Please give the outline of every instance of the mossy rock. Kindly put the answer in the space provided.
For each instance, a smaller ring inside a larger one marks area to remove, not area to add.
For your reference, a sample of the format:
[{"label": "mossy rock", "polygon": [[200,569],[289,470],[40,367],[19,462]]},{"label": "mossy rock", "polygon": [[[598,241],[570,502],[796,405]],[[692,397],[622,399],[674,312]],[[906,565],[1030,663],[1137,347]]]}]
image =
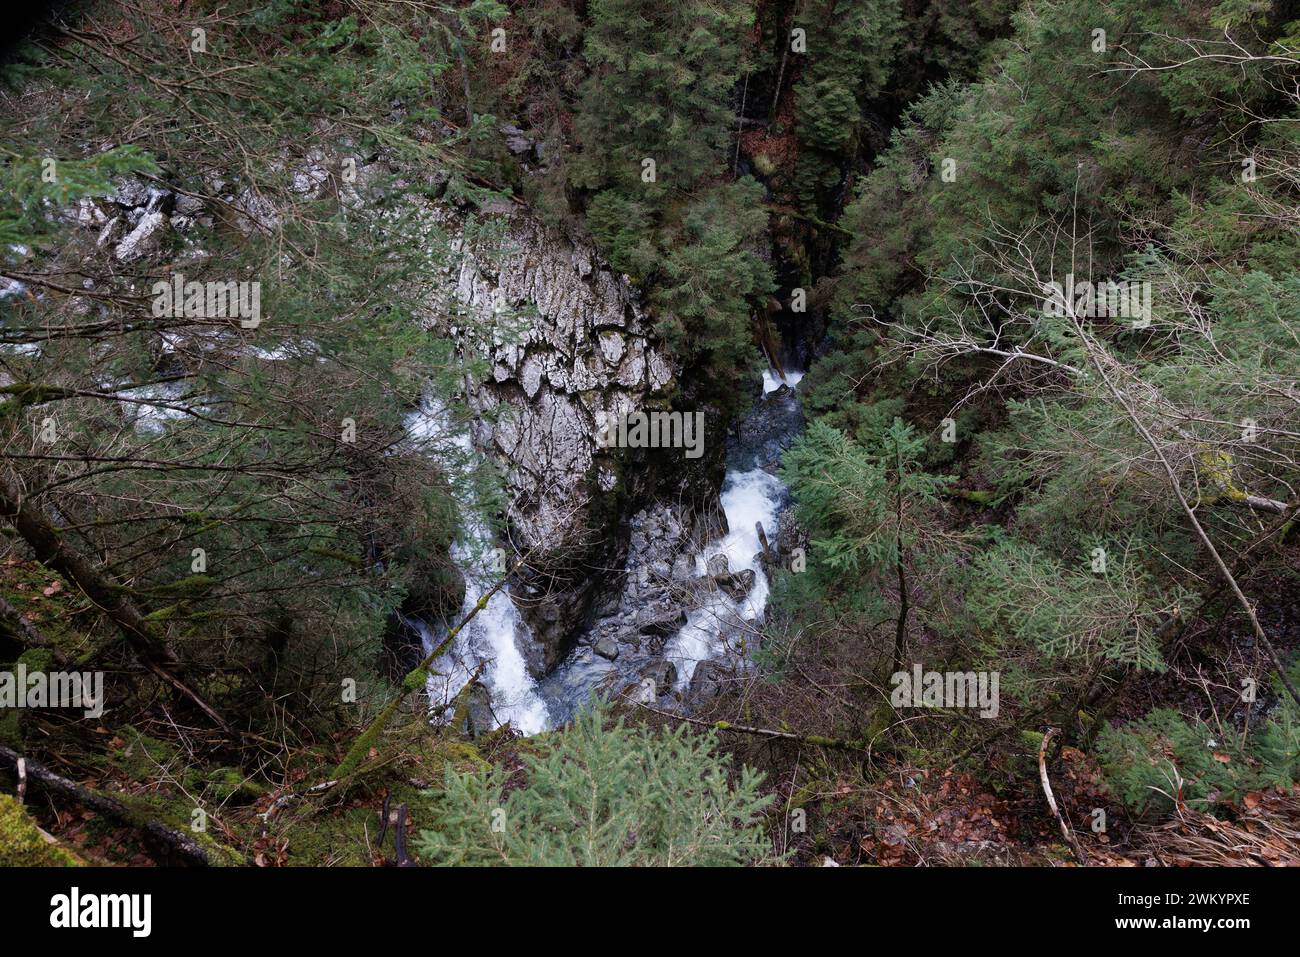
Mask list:
[{"label": "mossy rock", "polygon": [[75,855],[48,841],[15,798],[6,794],[0,794],[0,867],[53,867],[78,866],[82,863]]},{"label": "mossy rock", "polygon": [[24,667],[29,674],[36,672],[47,672],[53,670],[55,664],[53,652],[46,648],[30,648],[21,655],[16,663]]}]

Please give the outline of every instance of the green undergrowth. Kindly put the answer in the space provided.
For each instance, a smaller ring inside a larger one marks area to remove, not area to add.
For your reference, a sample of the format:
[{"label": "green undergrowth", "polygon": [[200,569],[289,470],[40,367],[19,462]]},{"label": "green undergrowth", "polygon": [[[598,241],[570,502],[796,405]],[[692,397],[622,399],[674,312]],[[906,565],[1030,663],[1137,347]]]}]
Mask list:
[{"label": "green undergrowth", "polygon": [[[383,733],[363,764],[346,780],[319,797],[306,797],[273,816],[267,831],[270,845],[283,855],[284,864],[316,866],[372,866],[378,859],[395,860],[393,827],[389,827],[382,846],[377,843],[386,795],[391,814],[404,804],[413,827],[427,825],[434,815],[435,800],[427,788],[442,780],[445,773],[483,773],[494,767],[492,761],[508,761],[510,756],[534,747],[530,739],[514,738],[502,730],[474,741],[459,740],[430,726],[421,714]],[[408,853],[413,861],[421,863],[412,832],[408,831]]]}]

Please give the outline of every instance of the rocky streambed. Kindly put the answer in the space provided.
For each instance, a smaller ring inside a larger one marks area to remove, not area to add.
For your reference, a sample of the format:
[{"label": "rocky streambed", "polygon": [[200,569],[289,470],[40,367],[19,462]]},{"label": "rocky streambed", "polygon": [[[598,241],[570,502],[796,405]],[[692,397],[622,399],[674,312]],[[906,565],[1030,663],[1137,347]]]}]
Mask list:
[{"label": "rocky streambed", "polygon": [[[536,659],[536,637],[508,590],[495,596],[440,663],[429,687],[437,710],[482,665],[469,716],[475,731],[483,731],[507,722],[528,734],[566,721],[594,695],[625,696],[666,710],[691,710],[748,670],[767,604],[770,574],[803,544],[789,516],[789,492],[776,475],[781,455],[802,429],[803,419],[795,389],[800,374],[790,373],[787,381],[766,376],[764,391],[726,437],[726,470],[716,510],[704,513],[678,501],[655,501],[628,517],[625,561],[596,587],[590,612],[571,637],[570,651],[535,678],[522,670],[521,660]],[[466,612],[490,578],[469,543],[462,543],[455,553],[467,578]],[[428,647],[440,637],[426,625],[418,623]],[[484,536],[482,524],[467,525],[469,538]]]},{"label": "rocky streambed", "polygon": [[767,601],[770,573],[800,544],[788,514],[789,492],[776,474],[781,453],[797,436],[804,420],[792,385],[769,377],[766,388],[727,439],[726,472],[720,495],[720,515],[700,515],[675,502],[656,502],[630,516],[630,539],[625,566],[610,582],[589,625],[580,632],[575,649],[539,684],[554,721],[565,721],[595,693],[633,696],[639,701],[668,709],[696,706],[744,672],[757,641]]},{"label": "rocky streambed", "polygon": [[[487,377],[465,381],[465,400],[478,415],[467,439],[478,454],[496,461],[505,480],[505,521],[514,551],[528,554],[528,570],[492,599],[435,669],[441,673],[430,686],[435,712],[476,672],[470,721],[478,732],[508,722],[527,734],[566,721],[593,695],[634,695],[661,708],[690,708],[746,669],[766,607],[770,570],[796,547],[792,523],[784,519],[789,494],[776,475],[781,453],[803,428],[794,374],[768,373],[752,407],[733,424],[706,409],[705,456],[687,461],[681,448],[628,457],[597,442],[601,418],[667,407],[679,371],[656,348],[636,295],[583,238],[545,228],[524,212],[497,210],[493,229],[467,229],[449,212],[443,222],[456,240],[445,287],[431,294],[431,318],[473,312],[489,322],[467,323],[459,345],[467,358],[487,359]],[[466,581],[465,613],[495,579],[477,556],[490,549],[483,517],[469,504],[454,557]],[[431,623],[415,621],[426,650],[441,638]]]},{"label": "rocky streambed", "polygon": [[[776,475],[780,455],[802,428],[795,373],[785,381],[769,371],[749,411],[731,424],[706,406],[705,454],[701,460],[684,460],[681,449],[660,449],[655,456],[625,457],[597,443],[601,419],[670,407],[670,395],[680,396],[679,371],[658,348],[638,296],[583,237],[547,226],[509,204],[474,211],[438,201],[426,206],[430,226],[449,238],[445,281],[429,291],[426,325],[456,340],[468,367],[477,359],[487,375],[467,376],[459,397],[475,415],[467,431],[455,433],[435,402],[412,412],[407,429],[452,440],[457,455],[492,459],[503,475],[509,543],[496,540],[478,502],[464,501],[461,535],[451,554],[465,584],[462,607],[444,609],[444,620],[458,621],[500,577],[497,549],[528,555],[528,570],[491,598],[441,661],[429,688],[435,715],[476,674],[471,711],[476,731],[506,723],[529,734],[565,721],[594,693],[617,695],[634,689],[639,698],[665,708],[691,707],[745,670],[766,605],[770,570],[797,546],[785,489]],[[67,214],[83,227],[89,243],[124,263],[152,258],[172,233],[186,239],[193,225],[211,218],[203,203],[128,176],[104,202],[83,201]],[[428,602],[413,602],[394,624],[402,654],[432,649],[445,633],[445,623],[428,615]],[[275,216],[251,195],[215,181],[210,187],[241,214],[239,229]],[[369,181],[390,171],[377,160],[362,167],[344,202],[361,204]],[[161,430],[172,413],[145,405],[133,413],[140,430]],[[328,176],[310,164],[301,176],[304,196],[318,194]],[[287,342],[274,351],[244,348],[268,363],[310,343]],[[10,283],[0,295],[19,294],[22,284]]]}]

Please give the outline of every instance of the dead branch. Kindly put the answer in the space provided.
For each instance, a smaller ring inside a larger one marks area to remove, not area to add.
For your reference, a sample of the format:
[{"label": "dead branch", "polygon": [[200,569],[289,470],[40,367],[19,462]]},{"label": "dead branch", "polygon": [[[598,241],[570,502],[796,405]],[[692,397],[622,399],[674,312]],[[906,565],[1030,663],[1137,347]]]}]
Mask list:
[{"label": "dead branch", "polygon": [[1063,837],[1072,850],[1076,859],[1081,865],[1086,866],[1088,862],[1087,857],[1078,841],[1068,826],[1059,810],[1051,788],[1046,765],[1046,755],[1048,747],[1053,737],[1058,733],[1059,729],[1050,727],[1045,734],[1040,745],[1038,761],[1042,788],[1049,807],[1058,823]]}]

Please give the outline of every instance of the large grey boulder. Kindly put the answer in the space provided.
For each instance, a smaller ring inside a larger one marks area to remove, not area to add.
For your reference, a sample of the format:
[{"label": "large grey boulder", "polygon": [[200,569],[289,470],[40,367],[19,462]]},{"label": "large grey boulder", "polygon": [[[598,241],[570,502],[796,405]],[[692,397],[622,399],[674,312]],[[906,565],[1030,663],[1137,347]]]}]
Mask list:
[{"label": "large grey boulder", "polygon": [[[472,228],[463,214],[440,206],[431,215],[451,239],[446,283],[431,291],[425,324],[447,326],[465,360],[483,360],[487,373],[464,383],[470,407],[481,414],[470,430],[475,446],[500,463],[505,481],[507,521],[515,548],[529,555],[528,568],[545,603],[521,602],[521,610],[542,647],[547,669],[567,651],[566,642],[587,614],[596,577],[582,566],[610,567],[611,530],[628,487],[617,450],[598,446],[599,424],[607,418],[661,405],[676,372],[652,337],[649,322],[626,278],[611,271],[588,241],[545,226],[526,211],[511,207],[479,217]],[[543,619],[540,612],[548,605],[560,611]],[[456,321],[468,313],[476,322]]]},{"label": "large grey boulder", "polygon": [[643,635],[665,639],[677,633],[687,620],[687,612],[683,606],[670,600],[665,600],[647,605],[636,613],[636,629]]}]

